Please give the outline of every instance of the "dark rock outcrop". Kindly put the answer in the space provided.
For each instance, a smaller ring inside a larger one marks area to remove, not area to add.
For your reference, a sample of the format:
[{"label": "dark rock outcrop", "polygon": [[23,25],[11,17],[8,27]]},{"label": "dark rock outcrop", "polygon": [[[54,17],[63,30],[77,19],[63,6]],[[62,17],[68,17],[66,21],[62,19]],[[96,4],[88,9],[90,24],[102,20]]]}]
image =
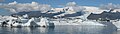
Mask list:
[{"label": "dark rock outcrop", "polygon": [[64,13],[64,12],[52,13],[41,13],[41,11],[31,11],[27,12],[19,12],[11,15],[14,15],[21,16],[26,14],[30,17],[42,17],[40,16],[45,17],[52,17],[56,15],[58,15]]},{"label": "dark rock outcrop", "polygon": [[111,20],[120,19],[120,12],[116,11],[118,12],[111,12],[111,9],[109,12],[105,11],[100,14],[95,14],[91,13],[87,18],[93,20],[97,20],[101,18],[102,19],[107,19]]}]

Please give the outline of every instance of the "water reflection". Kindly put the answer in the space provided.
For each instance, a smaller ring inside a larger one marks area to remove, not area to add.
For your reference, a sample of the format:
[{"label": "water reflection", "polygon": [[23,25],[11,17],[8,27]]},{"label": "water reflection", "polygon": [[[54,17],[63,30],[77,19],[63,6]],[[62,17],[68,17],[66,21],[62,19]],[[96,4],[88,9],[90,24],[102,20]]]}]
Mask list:
[{"label": "water reflection", "polygon": [[[116,31],[115,30],[114,28],[103,27],[99,26],[63,26],[61,27],[57,27],[56,26],[55,31],[62,34],[110,34],[114,32],[112,31]],[[109,31],[109,29],[110,29],[110,30]]]},{"label": "water reflection", "polygon": [[53,27],[46,27],[48,28],[40,27],[28,27],[16,28],[4,27],[0,27],[0,34],[119,34],[120,31],[118,31],[114,28],[112,27],[108,27],[94,26],[57,26]]}]

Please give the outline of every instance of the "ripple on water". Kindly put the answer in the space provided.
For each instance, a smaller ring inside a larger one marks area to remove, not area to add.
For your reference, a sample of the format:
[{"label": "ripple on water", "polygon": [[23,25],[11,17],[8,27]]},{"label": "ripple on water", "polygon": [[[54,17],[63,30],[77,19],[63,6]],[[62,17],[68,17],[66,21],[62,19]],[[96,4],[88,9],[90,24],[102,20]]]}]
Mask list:
[{"label": "ripple on water", "polygon": [[16,28],[4,27],[0,27],[0,34],[119,34],[120,31],[118,31],[115,29],[111,27],[107,27],[97,26],[75,26],[77,25],[73,26],[68,25],[70,26],[64,26],[66,25],[62,26],[49,27],[43,28],[45,27],[26,27]]}]

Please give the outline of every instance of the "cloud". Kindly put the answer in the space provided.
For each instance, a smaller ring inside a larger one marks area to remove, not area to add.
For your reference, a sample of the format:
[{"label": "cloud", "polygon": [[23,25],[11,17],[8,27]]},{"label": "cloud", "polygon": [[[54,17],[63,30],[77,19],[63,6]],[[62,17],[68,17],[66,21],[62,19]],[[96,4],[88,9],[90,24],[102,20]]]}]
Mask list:
[{"label": "cloud", "polygon": [[69,2],[65,5],[68,6],[76,6],[76,3],[74,2]]},{"label": "cloud", "polygon": [[0,0],[0,2],[4,2],[6,0]]},{"label": "cloud", "polygon": [[12,12],[16,13],[16,12],[29,11],[47,11],[51,9],[51,5],[45,4],[40,4],[36,2],[26,3],[17,3],[15,0],[14,2],[6,4],[0,4],[0,8],[3,8],[11,11]]},{"label": "cloud", "polygon": [[[1,2],[0,7],[1,8],[3,8],[8,10],[14,13],[25,11],[40,11],[45,12],[49,10],[51,10],[52,6],[51,8],[51,5],[45,4],[41,4],[36,2],[26,3],[19,3],[15,1],[7,4],[2,4]],[[81,11],[85,9],[84,7],[80,6],[79,6],[74,2],[69,2],[62,8],[67,8],[65,7],[73,9],[75,11]]]},{"label": "cloud", "polygon": [[100,5],[100,8],[103,9],[108,9],[106,10],[111,9],[120,9],[120,4],[116,4],[108,3],[109,4],[104,4]]},{"label": "cloud", "polygon": [[68,2],[66,5],[67,8],[72,9],[75,11],[81,11],[85,9],[83,6],[79,6],[74,2]]}]

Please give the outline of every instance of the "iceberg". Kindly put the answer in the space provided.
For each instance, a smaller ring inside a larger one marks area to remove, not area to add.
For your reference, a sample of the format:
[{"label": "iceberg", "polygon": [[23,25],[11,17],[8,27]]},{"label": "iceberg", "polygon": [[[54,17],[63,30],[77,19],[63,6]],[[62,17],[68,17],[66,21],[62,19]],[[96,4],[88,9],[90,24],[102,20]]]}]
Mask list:
[{"label": "iceberg", "polygon": [[69,20],[61,19],[57,19],[59,20],[55,20],[51,21],[55,24],[53,25],[87,25],[100,26],[105,26],[105,25],[100,23],[96,21],[88,20],[77,19]]},{"label": "iceberg", "polygon": [[[54,26],[54,23],[50,23],[46,18],[38,18],[41,20],[39,22],[35,21],[35,18],[30,18],[32,19],[22,19],[12,20],[8,20],[8,22],[5,22],[8,24],[5,26],[11,27],[15,27],[24,26],[28,27],[31,26],[35,27],[33,26],[41,26],[45,27],[50,26]],[[3,25],[4,25],[4,24],[3,23]]]},{"label": "iceberg", "polygon": [[115,25],[119,30],[120,28],[120,21],[113,21],[112,24]]}]

